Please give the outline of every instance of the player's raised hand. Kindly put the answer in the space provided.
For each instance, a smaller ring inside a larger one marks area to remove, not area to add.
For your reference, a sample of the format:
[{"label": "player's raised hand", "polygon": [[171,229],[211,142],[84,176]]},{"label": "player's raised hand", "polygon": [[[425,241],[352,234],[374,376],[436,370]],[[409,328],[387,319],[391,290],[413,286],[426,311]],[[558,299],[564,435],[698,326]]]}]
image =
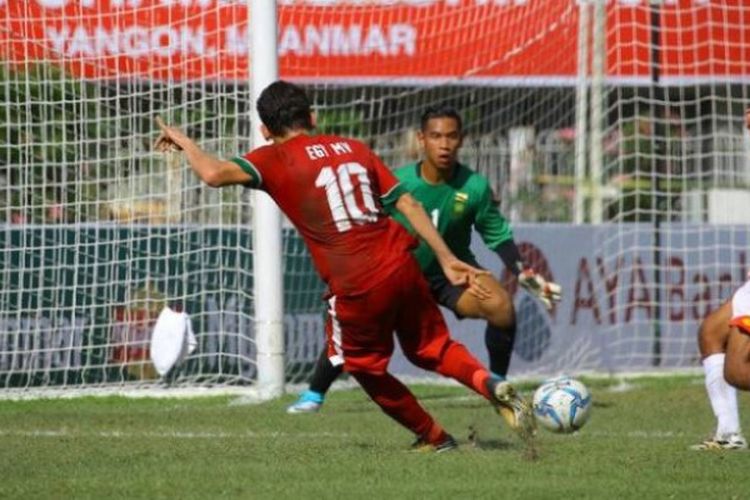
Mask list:
[{"label": "player's raised hand", "polygon": [[442,268],[448,280],[455,285],[465,285],[470,293],[481,300],[485,300],[491,296],[491,291],[481,283],[481,277],[489,275],[488,271],[476,268],[458,259],[454,259],[447,265]]},{"label": "player's raised hand", "polygon": [[750,130],[750,107],[746,109],[745,114],[745,123],[746,127]]},{"label": "player's raised hand", "polygon": [[483,278],[491,275],[488,271],[480,270],[480,272],[470,275],[469,285],[467,288],[468,292],[479,300],[485,300],[491,298],[492,294],[491,289],[487,288],[483,281]]},{"label": "player's raised hand", "polygon": [[154,144],[155,151],[164,152],[179,150],[183,150],[192,145],[193,141],[177,128],[171,127],[165,124],[165,123],[158,115],[156,118],[156,122],[162,132]]},{"label": "player's raised hand", "polygon": [[518,279],[519,285],[540,299],[548,310],[552,309],[556,303],[561,300],[561,288],[559,284],[547,281],[532,269],[526,269],[519,274]]}]

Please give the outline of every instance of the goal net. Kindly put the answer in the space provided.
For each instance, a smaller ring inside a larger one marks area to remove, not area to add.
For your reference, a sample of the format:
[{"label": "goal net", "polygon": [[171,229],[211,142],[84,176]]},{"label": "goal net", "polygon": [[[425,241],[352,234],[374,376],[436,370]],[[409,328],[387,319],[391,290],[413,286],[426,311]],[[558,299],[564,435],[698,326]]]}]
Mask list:
[{"label": "goal net", "polygon": [[[201,186],[179,154],[159,155],[152,151],[155,115],[182,127],[209,151],[229,156],[248,150],[251,133],[248,2],[219,0],[30,0],[0,1],[0,15],[5,21],[0,43],[3,124],[0,136],[0,240],[0,386],[7,389],[247,386],[256,379],[253,282],[252,203],[243,189],[212,190]],[[321,130],[351,135],[369,142],[393,167],[415,159],[414,131],[424,107],[439,101],[450,102],[463,112],[468,135],[462,160],[490,176],[504,207],[517,220],[566,220],[570,210],[565,184],[531,182],[531,165],[541,161],[543,174],[570,175],[574,110],[576,7],[571,2],[430,0],[422,2],[281,2],[278,7],[280,76],[305,85],[312,92]],[[322,288],[295,230],[284,227],[285,334],[288,383],[304,381],[324,343]],[[199,346],[167,379],[158,378],[148,358],[148,340],[156,316],[166,304],[190,313]],[[550,193],[540,205],[540,189]]]},{"label": "goal net", "polygon": [[[502,277],[514,296],[520,326],[511,374],[550,374],[565,370],[628,370],[659,366],[682,367],[694,363],[696,322],[742,279],[746,233],[740,219],[747,164],[741,117],[747,91],[748,14],[742,1],[711,4],[681,0],[654,7],[626,2],[607,4],[602,32],[580,19],[578,2],[529,0],[289,0],[278,2],[280,75],[311,90],[321,131],[353,136],[368,142],[393,168],[419,159],[416,130],[426,106],[447,102],[462,112],[466,136],[460,160],[489,178],[503,213],[512,221],[525,259],[565,288],[565,299],[552,314],[518,290],[496,256],[476,243],[479,261]],[[0,387],[11,388],[250,387],[257,378],[253,288],[254,262],[251,196],[241,188],[216,190],[202,186],[179,154],[162,155],[152,152],[155,115],[182,127],[208,150],[224,157],[248,150],[251,133],[250,14],[247,0],[0,0],[0,85],[4,118],[0,135]],[[305,382],[323,345],[323,287],[294,228],[283,227],[286,382]],[[148,357],[148,342],[155,317],[165,304],[190,313],[199,346],[167,379],[157,377]],[[605,55],[600,129],[590,135],[576,128],[576,119],[597,117],[589,100],[596,84],[595,43],[579,44],[581,26]],[[446,315],[457,336],[484,357],[482,324],[458,321]],[[398,374],[413,373],[398,357],[392,366]],[[654,54],[660,55],[658,71],[652,71]]]},{"label": "goal net", "polygon": [[[210,151],[238,153],[249,149],[250,125],[246,40],[232,39],[222,19],[235,19],[246,29],[247,7],[213,2],[14,0],[0,3],[0,16],[4,19],[0,54],[2,61],[3,122],[0,143],[0,199],[2,282],[0,294],[0,388],[120,388],[150,386],[216,387],[251,384],[256,377],[253,332],[253,254],[248,197],[241,189],[212,190],[202,187],[178,153],[163,155],[153,153],[156,115],[183,128]],[[190,313],[199,341],[198,349],[166,379],[159,379],[149,359],[149,340],[156,317],[165,304]],[[301,246],[292,231],[285,231],[285,261],[294,291],[288,305],[306,313],[308,295],[317,287]]]},{"label": "goal net", "polygon": [[611,364],[620,370],[699,367],[697,337],[700,321],[712,310],[722,304],[747,277],[748,222],[746,209],[750,200],[750,145],[744,125],[744,110],[749,106],[750,60],[750,3],[738,0],[723,2],[676,1],[639,4],[633,7],[609,6],[606,19],[606,62],[603,113],[602,153],[599,166],[603,189],[599,192],[602,214],[591,214],[607,223],[594,239],[600,250],[590,268],[591,279],[599,288],[600,301],[589,301],[585,312],[603,339],[600,347],[610,351]]}]

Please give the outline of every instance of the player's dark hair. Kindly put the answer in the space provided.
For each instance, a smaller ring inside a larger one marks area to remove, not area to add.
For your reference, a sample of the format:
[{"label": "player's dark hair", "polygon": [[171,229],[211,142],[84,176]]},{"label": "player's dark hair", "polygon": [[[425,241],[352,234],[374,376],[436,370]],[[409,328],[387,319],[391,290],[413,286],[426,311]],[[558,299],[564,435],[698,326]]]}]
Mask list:
[{"label": "player's dark hair", "polygon": [[430,106],[424,111],[421,117],[421,130],[425,131],[430,120],[440,118],[451,118],[455,120],[458,126],[459,131],[462,131],[462,120],[460,115],[454,107],[447,105],[439,105],[437,106]]},{"label": "player's dark hair", "polygon": [[307,130],[313,129],[310,100],[303,89],[286,81],[279,80],[266,87],[261,93],[256,104],[257,110],[261,120],[268,130],[275,136],[284,136],[288,131],[301,128]]}]

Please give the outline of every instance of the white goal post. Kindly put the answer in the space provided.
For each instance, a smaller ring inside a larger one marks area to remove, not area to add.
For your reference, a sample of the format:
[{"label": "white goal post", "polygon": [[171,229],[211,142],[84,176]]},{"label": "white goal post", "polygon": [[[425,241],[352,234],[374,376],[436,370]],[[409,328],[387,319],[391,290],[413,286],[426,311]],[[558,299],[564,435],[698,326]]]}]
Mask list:
[{"label": "white goal post", "polygon": [[[268,195],[256,191],[253,215],[255,261],[258,265],[254,266],[255,328],[257,375],[256,387],[261,398],[271,398],[283,394],[285,385],[283,312],[284,308],[283,290],[281,216],[279,209]],[[248,56],[252,62],[252,103],[256,102],[264,88],[278,79],[277,18],[275,0],[252,0],[250,21],[251,41]],[[253,148],[265,143],[260,127],[257,111],[253,110],[252,114],[255,119],[253,130]]]},{"label": "white goal post", "polygon": [[[394,168],[418,159],[415,133],[421,114],[428,105],[446,103],[457,107],[464,119],[463,162],[489,177],[502,211],[513,223],[524,257],[564,287],[564,300],[552,315],[515,287],[495,255],[476,243],[479,260],[502,277],[514,297],[520,327],[510,375],[688,369],[696,364],[695,336],[700,319],[741,281],[747,260],[748,226],[743,214],[750,176],[749,143],[740,119],[750,97],[750,1],[450,0],[277,0],[207,0],[0,0],[0,89],[4,119],[0,129],[0,394],[165,388],[170,390],[251,389],[270,398],[307,379],[324,342],[322,288],[296,230],[285,224],[270,200],[239,188],[216,190],[201,186],[179,154],[159,155],[152,151],[155,115],[185,129],[210,151],[225,156],[240,154],[259,141],[253,105],[259,90],[278,76],[303,85],[313,98],[320,130],[361,138]],[[192,318],[199,347],[166,378],[158,378],[148,359],[148,340],[154,320],[165,304],[186,311]],[[483,325],[447,316],[455,335],[483,358]],[[392,367],[398,374],[421,376],[397,355]]]}]

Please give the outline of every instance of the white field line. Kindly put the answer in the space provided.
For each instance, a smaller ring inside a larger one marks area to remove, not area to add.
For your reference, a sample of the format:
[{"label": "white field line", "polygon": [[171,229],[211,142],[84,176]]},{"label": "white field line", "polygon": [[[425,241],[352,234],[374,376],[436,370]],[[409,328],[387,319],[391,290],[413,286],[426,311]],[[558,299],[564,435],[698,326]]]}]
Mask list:
[{"label": "white field line", "polygon": [[[344,433],[320,432],[304,432],[296,433],[272,431],[266,432],[257,432],[249,431],[238,433],[210,432],[181,432],[177,431],[157,432],[104,431],[96,432],[80,432],[63,429],[51,430],[37,429],[39,430],[0,430],[0,437],[47,438],[74,438],[89,437],[105,439],[123,439],[146,438],[175,439],[191,440],[198,439],[271,439],[285,438],[318,440],[331,438],[342,439],[352,438],[352,434]],[[682,432],[656,430],[652,431],[635,430],[619,432],[615,431],[595,431],[583,430],[570,436],[571,440],[584,436],[607,438],[645,439],[682,439],[690,437],[695,437]]]},{"label": "white field line", "polygon": [[196,432],[174,431],[156,432],[104,431],[95,432],[75,431],[64,429],[39,429],[35,430],[0,430],[0,437],[48,438],[89,437],[111,439],[153,438],[176,439],[266,439],[288,438],[301,439],[310,439],[314,440],[328,438],[336,438],[343,439],[350,438],[351,434],[343,433],[321,432],[305,432],[295,433],[274,431],[262,432],[247,431],[238,433],[212,432]]},{"label": "white field line", "polygon": [[667,440],[672,439],[685,439],[691,437],[698,440],[701,436],[690,435],[686,433],[682,432],[655,430],[651,431],[637,430],[624,431],[620,432],[616,431],[601,431],[584,429],[571,435],[573,437],[582,435],[600,438],[615,438],[638,439],[663,439]]},{"label": "white field line", "polygon": [[[145,387],[83,387],[69,386],[65,388],[0,388],[0,400],[26,400],[70,398],[97,396],[120,396],[134,398],[191,398],[230,395],[239,396],[232,404],[240,405],[261,403],[275,397],[263,393],[253,386],[201,387],[166,388],[153,386]],[[702,367],[693,368],[625,373],[609,373],[590,371],[581,371],[570,374],[600,380],[623,380],[619,390],[629,390],[628,382],[637,384],[639,378],[654,378],[687,375],[696,376],[689,384],[703,384]],[[459,382],[440,377],[400,376],[398,378],[407,385],[415,384],[460,387]],[[516,383],[540,383],[550,377],[542,375],[527,374],[513,377],[512,381]],[[355,381],[350,380],[334,382],[332,390],[344,390],[358,387]],[[296,394],[308,388],[306,384],[288,384],[286,388],[286,394]]]}]

